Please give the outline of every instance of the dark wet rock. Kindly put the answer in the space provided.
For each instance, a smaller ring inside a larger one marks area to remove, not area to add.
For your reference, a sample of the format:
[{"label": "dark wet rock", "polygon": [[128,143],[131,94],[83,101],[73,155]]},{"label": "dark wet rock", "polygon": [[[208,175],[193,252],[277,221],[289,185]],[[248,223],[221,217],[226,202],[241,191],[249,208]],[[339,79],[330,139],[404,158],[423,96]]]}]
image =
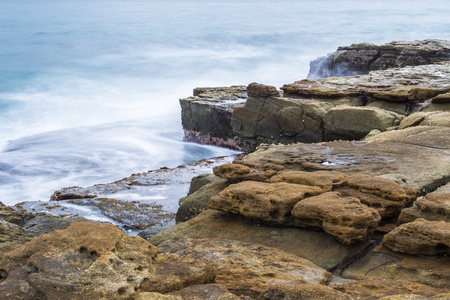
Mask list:
[{"label": "dark wet rock", "polygon": [[234,143],[233,139],[234,135],[230,122],[232,110],[236,107],[242,106],[246,99],[247,93],[245,86],[231,86],[233,87],[213,88],[196,88],[194,91],[194,96],[182,99],[180,99],[182,122],[185,135],[184,140],[207,144],[212,144],[225,147],[234,148]]},{"label": "dark wet rock", "polygon": [[450,255],[450,223],[443,221],[430,221],[423,219],[417,219],[412,222],[402,224],[398,227],[383,237],[383,245],[396,252],[412,254],[439,255]]},{"label": "dark wet rock", "polygon": [[176,216],[176,223],[188,221],[199,214],[203,211],[209,209],[208,204],[211,197],[215,196],[229,185],[225,180],[221,179],[204,186],[194,193],[184,198],[180,199],[180,206],[177,211]]},{"label": "dark wet rock", "polygon": [[376,45],[368,43],[353,44],[352,46],[339,47],[337,51],[325,57],[319,58],[311,62],[308,78],[321,78],[337,76],[348,76],[365,74],[370,71],[409,66],[414,66],[434,63],[443,61],[450,60],[450,42],[445,40],[424,40],[411,42],[405,41],[399,41],[388,43],[384,45]]}]

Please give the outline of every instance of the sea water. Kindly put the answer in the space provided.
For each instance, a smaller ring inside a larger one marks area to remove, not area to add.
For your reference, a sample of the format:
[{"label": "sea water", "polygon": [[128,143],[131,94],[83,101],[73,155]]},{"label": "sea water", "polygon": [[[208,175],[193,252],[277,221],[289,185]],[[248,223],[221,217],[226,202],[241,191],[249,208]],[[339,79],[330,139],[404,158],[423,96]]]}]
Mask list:
[{"label": "sea water", "polygon": [[274,1],[138,0],[0,0],[0,202],[10,205],[23,201],[47,200],[54,190],[67,186],[85,186],[117,180],[131,174],[165,166],[171,167],[208,157],[231,154],[230,150],[183,142],[178,99],[192,94],[192,88],[199,86],[224,86],[257,82],[277,86],[307,77],[310,60],[334,51],[339,46],[363,42],[381,44],[395,40],[450,39],[450,5],[447,0],[415,1],[380,0],[364,1]]}]

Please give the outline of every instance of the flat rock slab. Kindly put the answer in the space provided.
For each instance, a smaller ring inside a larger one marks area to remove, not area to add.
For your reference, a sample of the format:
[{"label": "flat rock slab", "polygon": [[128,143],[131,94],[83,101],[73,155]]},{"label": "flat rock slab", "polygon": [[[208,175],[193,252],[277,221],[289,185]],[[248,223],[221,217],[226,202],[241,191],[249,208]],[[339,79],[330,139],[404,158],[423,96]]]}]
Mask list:
[{"label": "flat rock slab", "polygon": [[259,147],[259,149],[236,162],[257,169],[264,169],[265,164],[277,165],[288,170],[313,171],[322,170],[330,170],[345,173],[355,173],[362,172],[375,176],[391,179],[403,186],[416,189],[424,193],[433,191],[438,187],[450,181],[450,128],[442,127],[433,127],[419,126],[395,131],[391,131],[379,134],[365,141],[356,142],[348,141],[336,141],[316,144],[266,145]]},{"label": "flat rock slab", "polygon": [[307,259],[328,270],[333,269],[356,256],[362,251],[370,245],[370,242],[360,243],[350,246],[344,245],[336,240],[333,236],[321,231],[313,231],[301,228],[275,227],[264,224],[255,223],[248,219],[238,215],[214,210],[207,210],[187,222],[181,223],[152,237],[149,242],[157,246],[167,240],[177,237],[206,237],[222,239],[232,239],[247,243],[253,243],[280,249]]},{"label": "flat rock slab", "polygon": [[238,295],[257,296],[271,286],[295,285],[304,283],[321,284],[326,282],[331,274],[313,263],[290,253],[277,249],[255,244],[244,243],[232,240],[213,239],[203,238],[199,239],[185,238],[175,238],[158,245],[158,255],[165,255],[173,262],[212,266],[218,270],[215,282],[224,286],[230,291]]},{"label": "flat rock slab", "polygon": [[399,217],[399,223],[406,223],[411,222],[419,218],[422,218],[431,221],[441,221],[450,222],[450,193],[428,193],[424,198],[418,199],[414,202],[414,206],[407,208],[403,209]]}]

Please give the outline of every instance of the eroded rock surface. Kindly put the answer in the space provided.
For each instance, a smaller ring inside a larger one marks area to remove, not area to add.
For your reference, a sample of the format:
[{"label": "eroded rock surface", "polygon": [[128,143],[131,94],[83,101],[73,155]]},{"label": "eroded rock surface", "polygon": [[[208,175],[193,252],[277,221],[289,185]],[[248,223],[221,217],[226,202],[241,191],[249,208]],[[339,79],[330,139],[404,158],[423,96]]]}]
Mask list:
[{"label": "eroded rock surface", "polygon": [[384,236],[383,240],[383,244],[394,251],[403,253],[414,254],[437,255],[450,255],[450,223],[443,221],[428,221],[424,219],[416,219],[415,221],[403,224]]},{"label": "eroded rock surface", "polygon": [[365,241],[368,239],[380,222],[381,218],[377,211],[361,203],[359,199],[352,197],[341,197],[339,193],[333,192],[329,192],[313,197],[309,197],[297,203],[292,210],[292,214],[297,224],[321,228],[326,232],[334,236],[343,243],[349,245],[356,242]]},{"label": "eroded rock surface", "polygon": [[443,221],[450,222],[450,193],[429,193],[423,198],[417,199],[412,207],[406,208],[402,210],[399,219],[399,223],[406,223],[411,222],[419,218],[422,218],[431,221]]},{"label": "eroded rock surface", "polygon": [[0,268],[5,275],[0,285],[0,293],[7,299],[17,299],[22,298],[76,299],[87,298],[100,299],[104,298],[115,299],[126,299],[132,295],[146,276],[150,275],[152,268],[152,261],[156,254],[156,248],[139,237],[128,236],[112,224],[74,223],[69,228],[42,235],[26,244],[22,247],[5,254],[0,262]]}]

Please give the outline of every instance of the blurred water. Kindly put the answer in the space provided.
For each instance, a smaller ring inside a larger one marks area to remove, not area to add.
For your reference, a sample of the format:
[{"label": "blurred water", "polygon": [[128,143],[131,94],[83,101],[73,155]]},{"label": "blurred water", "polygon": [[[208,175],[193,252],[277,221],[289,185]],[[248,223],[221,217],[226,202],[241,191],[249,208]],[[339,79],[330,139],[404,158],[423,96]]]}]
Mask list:
[{"label": "blurred water", "polygon": [[361,42],[384,43],[394,40],[410,40],[435,38],[450,39],[450,4],[446,1],[268,1],[220,1],[92,0],[0,0],[0,150],[0,201],[9,204],[27,200],[46,200],[55,189],[70,185],[87,185],[119,179],[132,173],[167,166],[172,166],[207,157],[231,153],[225,149],[183,143],[178,99],[190,95],[195,86],[220,86],[258,82],[279,86],[306,77],[310,61],[335,50],[338,46]]}]

